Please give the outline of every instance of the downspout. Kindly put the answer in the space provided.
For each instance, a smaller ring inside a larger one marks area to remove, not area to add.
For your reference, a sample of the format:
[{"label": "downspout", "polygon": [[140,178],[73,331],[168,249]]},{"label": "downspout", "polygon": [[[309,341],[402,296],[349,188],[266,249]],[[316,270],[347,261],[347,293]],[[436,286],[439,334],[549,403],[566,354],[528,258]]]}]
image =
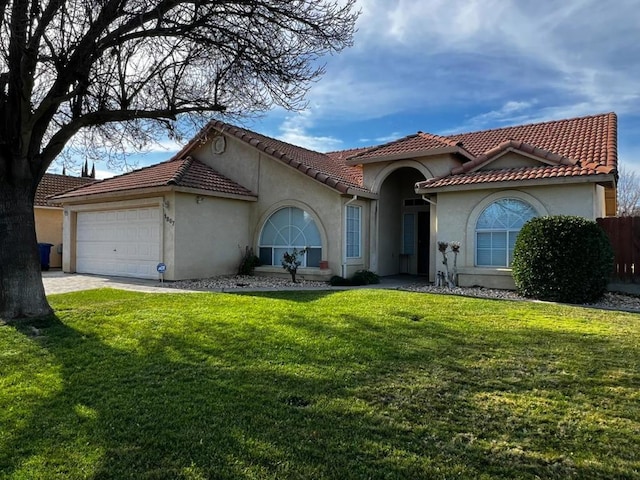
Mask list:
[{"label": "downspout", "polygon": [[354,195],[351,199],[345,203],[343,207],[344,211],[343,232],[344,232],[343,239],[343,245],[342,252],[343,250],[342,259],[342,277],[346,279],[347,257],[347,212],[346,207],[358,199],[358,195]]},{"label": "downspout", "polygon": [[421,198],[425,201],[431,204],[432,205],[436,206],[437,204],[437,202],[432,200],[429,198],[424,194],[423,194]]}]

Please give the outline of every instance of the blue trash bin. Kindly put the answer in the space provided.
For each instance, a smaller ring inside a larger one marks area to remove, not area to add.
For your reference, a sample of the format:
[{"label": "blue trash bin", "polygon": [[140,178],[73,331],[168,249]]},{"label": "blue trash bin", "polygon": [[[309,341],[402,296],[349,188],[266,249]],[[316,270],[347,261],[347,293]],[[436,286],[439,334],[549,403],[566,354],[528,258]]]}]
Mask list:
[{"label": "blue trash bin", "polygon": [[38,243],[39,250],[40,256],[41,270],[48,271],[50,267],[50,256],[51,248],[54,244],[46,243]]}]

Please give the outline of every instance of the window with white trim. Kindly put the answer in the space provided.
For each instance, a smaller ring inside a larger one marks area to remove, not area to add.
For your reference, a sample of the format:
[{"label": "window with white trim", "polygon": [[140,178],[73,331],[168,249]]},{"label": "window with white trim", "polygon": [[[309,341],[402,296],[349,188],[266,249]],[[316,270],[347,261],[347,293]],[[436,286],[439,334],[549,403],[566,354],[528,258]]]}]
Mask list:
[{"label": "window with white trim", "polygon": [[513,198],[504,198],[494,202],[484,209],[476,222],[476,266],[485,267],[507,267],[511,265],[516,238],[522,226],[530,219],[538,215],[535,209],[527,203],[521,200]]},{"label": "window with white trim", "polygon": [[312,217],[305,211],[295,207],[286,207],[277,211],[268,218],[263,227],[259,243],[259,257],[262,265],[273,265],[280,266],[285,251],[290,253],[295,249],[299,251],[306,248],[306,252],[302,258],[302,267],[319,267],[322,256],[322,245],[320,233]]},{"label": "window with white trim", "polygon": [[361,214],[362,208],[359,206],[348,205],[346,208],[346,254],[347,258],[361,258]]}]

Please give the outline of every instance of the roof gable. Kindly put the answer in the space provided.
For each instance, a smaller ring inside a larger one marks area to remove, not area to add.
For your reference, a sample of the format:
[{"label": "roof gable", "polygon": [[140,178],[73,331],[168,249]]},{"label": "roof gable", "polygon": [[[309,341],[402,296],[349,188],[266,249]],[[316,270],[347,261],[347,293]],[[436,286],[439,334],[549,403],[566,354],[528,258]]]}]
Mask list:
[{"label": "roof gable", "polygon": [[476,171],[485,168],[489,165],[509,152],[513,152],[530,158],[544,165],[576,165],[577,161],[537,147],[521,141],[511,140],[507,140],[471,161],[451,170],[451,174],[457,174]]},{"label": "roof gable", "polygon": [[191,154],[194,150],[209,141],[211,134],[217,132],[233,137],[298,170],[310,177],[342,193],[370,193],[363,185],[362,167],[348,165],[344,156],[339,152],[332,152],[328,154],[313,151],[294,145],[242,128],[212,119],[181,151],[172,158],[179,159]]}]

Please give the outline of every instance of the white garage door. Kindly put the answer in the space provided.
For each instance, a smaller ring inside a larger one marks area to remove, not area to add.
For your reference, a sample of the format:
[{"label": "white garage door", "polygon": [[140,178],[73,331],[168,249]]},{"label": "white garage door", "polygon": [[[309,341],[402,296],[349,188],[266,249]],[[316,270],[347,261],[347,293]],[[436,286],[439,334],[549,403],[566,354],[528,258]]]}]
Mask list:
[{"label": "white garage door", "polygon": [[77,216],[76,272],[140,278],[157,278],[157,265],[160,260],[160,214],[158,207],[89,212],[79,212]]}]

